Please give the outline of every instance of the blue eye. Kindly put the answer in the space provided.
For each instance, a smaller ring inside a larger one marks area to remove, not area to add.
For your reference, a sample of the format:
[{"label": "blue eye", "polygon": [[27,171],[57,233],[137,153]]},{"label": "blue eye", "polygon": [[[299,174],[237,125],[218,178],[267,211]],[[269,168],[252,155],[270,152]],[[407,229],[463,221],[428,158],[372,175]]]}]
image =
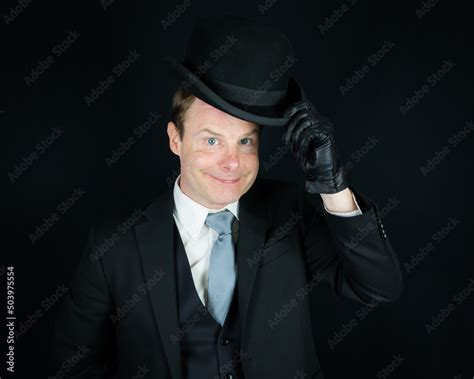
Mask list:
[{"label": "blue eye", "polygon": [[[212,137],[207,139],[209,141],[210,140],[214,140],[216,139]],[[210,144],[213,145],[214,145],[214,143]]]},{"label": "blue eye", "polygon": [[248,140],[251,141],[253,140],[249,138],[245,138],[240,141]]}]

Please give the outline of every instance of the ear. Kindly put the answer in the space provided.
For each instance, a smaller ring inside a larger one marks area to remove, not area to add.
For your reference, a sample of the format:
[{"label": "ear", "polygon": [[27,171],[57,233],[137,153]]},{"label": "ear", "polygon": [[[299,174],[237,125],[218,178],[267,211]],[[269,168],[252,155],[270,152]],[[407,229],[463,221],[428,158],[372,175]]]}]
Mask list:
[{"label": "ear", "polygon": [[178,131],[176,126],[174,122],[170,121],[167,125],[167,133],[169,137],[169,145],[172,152],[176,155],[180,156],[181,152],[181,145],[182,141],[180,139]]}]

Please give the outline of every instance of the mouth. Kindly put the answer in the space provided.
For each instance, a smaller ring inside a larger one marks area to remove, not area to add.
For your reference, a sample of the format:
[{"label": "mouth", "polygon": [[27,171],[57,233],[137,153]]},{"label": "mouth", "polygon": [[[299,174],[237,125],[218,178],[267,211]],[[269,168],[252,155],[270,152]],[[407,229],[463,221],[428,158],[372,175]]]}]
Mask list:
[{"label": "mouth", "polygon": [[235,184],[241,179],[239,178],[231,180],[230,179],[224,180],[217,178],[209,174],[208,175],[216,181],[222,184]]}]

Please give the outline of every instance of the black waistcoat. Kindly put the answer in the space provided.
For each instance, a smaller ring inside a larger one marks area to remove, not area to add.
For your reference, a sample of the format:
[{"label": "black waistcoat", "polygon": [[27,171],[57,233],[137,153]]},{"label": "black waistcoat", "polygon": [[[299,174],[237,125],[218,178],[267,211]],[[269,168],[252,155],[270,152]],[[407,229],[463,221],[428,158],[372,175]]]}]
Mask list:
[{"label": "black waistcoat", "polygon": [[228,314],[222,327],[211,315],[201,301],[195,288],[189,263],[178,229],[174,223],[174,243],[176,263],[176,273],[178,293],[178,312],[179,318],[181,355],[183,378],[195,379],[210,378],[243,378],[241,364],[242,356],[240,350],[240,323],[238,306],[237,283],[235,287]]}]

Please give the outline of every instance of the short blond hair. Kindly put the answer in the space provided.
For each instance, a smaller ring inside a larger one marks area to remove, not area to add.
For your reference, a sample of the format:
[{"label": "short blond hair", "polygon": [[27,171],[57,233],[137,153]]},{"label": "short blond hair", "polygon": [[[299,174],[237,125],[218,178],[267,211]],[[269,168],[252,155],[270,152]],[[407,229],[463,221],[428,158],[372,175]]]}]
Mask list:
[{"label": "short blond hair", "polygon": [[179,88],[175,93],[172,100],[172,111],[171,118],[176,126],[180,139],[183,140],[184,134],[184,123],[185,115],[187,111],[190,107],[196,98],[193,94],[182,88]]}]

